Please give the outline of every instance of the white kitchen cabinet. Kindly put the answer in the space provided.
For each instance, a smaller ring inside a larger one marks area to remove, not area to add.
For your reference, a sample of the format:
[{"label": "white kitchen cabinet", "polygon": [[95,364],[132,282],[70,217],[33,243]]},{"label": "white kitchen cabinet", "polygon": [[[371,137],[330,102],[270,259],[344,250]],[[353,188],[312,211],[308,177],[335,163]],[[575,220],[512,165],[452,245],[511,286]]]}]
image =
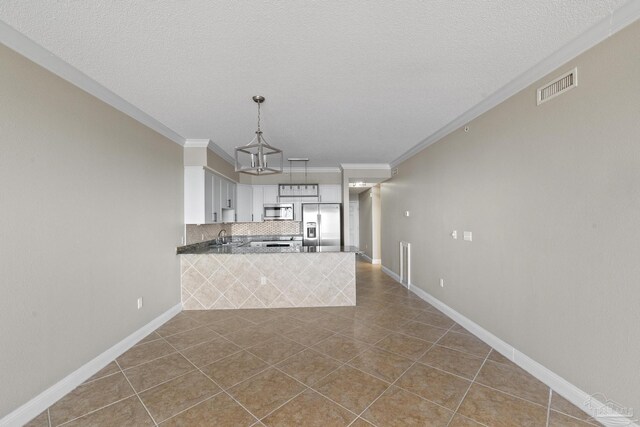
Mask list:
[{"label": "white kitchen cabinet", "polygon": [[[186,166],[184,173],[184,218],[186,224],[203,224],[235,221],[237,200],[236,189],[236,183],[216,174],[201,166]],[[250,195],[246,211],[249,217],[252,207]]]},{"label": "white kitchen cabinet", "polygon": [[245,184],[237,184],[236,187],[237,200],[236,201],[236,216],[238,222],[249,222],[253,221],[253,186]]},{"label": "white kitchen cabinet", "polygon": [[278,185],[262,185],[263,191],[264,204],[272,204],[279,203],[278,190]]},{"label": "white kitchen cabinet", "polygon": [[222,222],[222,204],[220,195],[220,191],[221,183],[223,178],[206,170],[204,172],[210,176],[209,180],[211,181],[211,196],[210,194],[212,208],[211,209],[212,214],[211,222],[215,223]]},{"label": "white kitchen cabinet", "polygon": [[319,202],[324,203],[342,203],[342,192],[341,185],[337,184],[332,184],[326,185],[322,184],[324,185],[320,185],[319,191],[320,195]]},{"label": "white kitchen cabinet", "polygon": [[186,224],[203,224],[216,222],[215,205],[215,181],[216,175],[205,169],[200,166],[195,166],[191,167],[185,167],[184,176],[184,219]]},{"label": "white kitchen cabinet", "polygon": [[252,222],[263,222],[264,204],[264,192],[263,185],[253,185],[252,188],[253,195],[252,196]]},{"label": "white kitchen cabinet", "polygon": [[225,178],[220,177],[220,188],[219,192],[220,196],[220,201],[222,208],[227,209],[235,209],[236,199],[236,183],[233,182]]},{"label": "white kitchen cabinet", "polygon": [[218,188],[218,194],[214,196],[219,204],[220,208],[218,215],[216,215],[220,222],[228,223],[237,221],[236,214],[237,216],[236,207],[236,183],[223,177],[218,177],[219,185],[215,188]]}]

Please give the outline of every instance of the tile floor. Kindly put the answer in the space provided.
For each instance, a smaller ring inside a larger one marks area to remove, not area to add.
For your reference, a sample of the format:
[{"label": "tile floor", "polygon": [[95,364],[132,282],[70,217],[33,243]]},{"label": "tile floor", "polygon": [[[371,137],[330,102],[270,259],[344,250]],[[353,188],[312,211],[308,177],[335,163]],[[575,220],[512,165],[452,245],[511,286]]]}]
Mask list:
[{"label": "tile floor", "polygon": [[361,262],[357,265],[357,307],[202,311],[182,312],[30,422],[27,426],[263,426],[544,426],[585,426],[598,425],[585,414],[431,306],[382,273],[379,267]]}]

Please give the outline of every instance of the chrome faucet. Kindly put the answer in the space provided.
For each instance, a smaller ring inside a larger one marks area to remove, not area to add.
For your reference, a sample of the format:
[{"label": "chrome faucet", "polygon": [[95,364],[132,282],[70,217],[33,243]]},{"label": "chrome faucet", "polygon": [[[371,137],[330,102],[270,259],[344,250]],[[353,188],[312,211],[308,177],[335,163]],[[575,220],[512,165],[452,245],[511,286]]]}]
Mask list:
[{"label": "chrome faucet", "polygon": [[227,232],[225,229],[221,229],[218,234],[218,239],[219,243],[224,243],[225,237],[226,239]]}]

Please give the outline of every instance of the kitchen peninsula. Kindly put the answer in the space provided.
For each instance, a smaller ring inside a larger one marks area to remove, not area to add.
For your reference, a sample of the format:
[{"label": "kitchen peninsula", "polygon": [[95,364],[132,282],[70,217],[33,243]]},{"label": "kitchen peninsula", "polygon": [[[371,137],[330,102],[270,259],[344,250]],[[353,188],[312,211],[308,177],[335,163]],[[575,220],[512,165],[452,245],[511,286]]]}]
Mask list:
[{"label": "kitchen peninsula", "polygon": [[183,310],[255,308],[308,307],[331,306],[353,306],[356,302],[355,277],[355,248],[336,246],[301,246],[275,247],[252,246],[250,239],[222,245],[209,241],[181,247],[177,251],[181,258],[181,282]]}]

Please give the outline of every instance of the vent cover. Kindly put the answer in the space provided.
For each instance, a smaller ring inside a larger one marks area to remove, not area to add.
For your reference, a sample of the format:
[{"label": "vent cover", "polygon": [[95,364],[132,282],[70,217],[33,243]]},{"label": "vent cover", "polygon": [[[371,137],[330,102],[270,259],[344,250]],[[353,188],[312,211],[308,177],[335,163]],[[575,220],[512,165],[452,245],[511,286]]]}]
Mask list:
[{"label": "vent cover", "polygon": [[537,91],[537,106],[563,93],[578,85],[577,76],[577,68],[574,69],[557,78],[541,87]]}]

